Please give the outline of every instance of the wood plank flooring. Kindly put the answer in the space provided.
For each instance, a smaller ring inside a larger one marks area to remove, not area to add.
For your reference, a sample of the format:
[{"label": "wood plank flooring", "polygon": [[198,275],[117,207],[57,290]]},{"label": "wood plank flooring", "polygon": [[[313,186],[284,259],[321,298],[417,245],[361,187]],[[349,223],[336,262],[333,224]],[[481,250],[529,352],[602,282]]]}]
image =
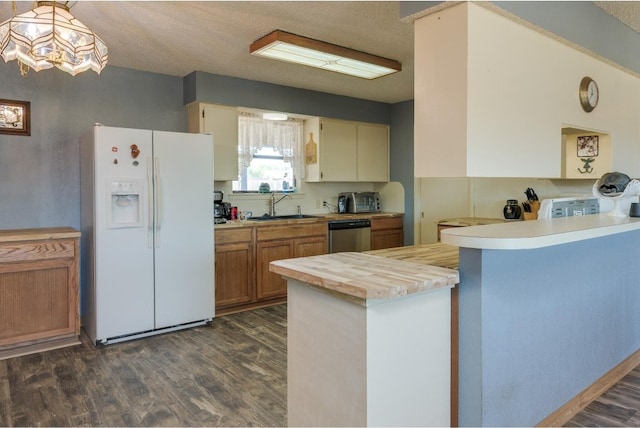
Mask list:
[{"label": "wood plank flooring", "polygon": [[[211,325],[104,347],[95,348],[85,339],[82,345],[0,361],[0,426],[286,426],[286,304],[216,318]],[[637,367],[613,387],[568,422],[566,427],[619,426],[640,426],[640,367]]]},{"label": "wood plank flooring", "polygon": [[0,361],[0,426],[286,426],[286,304],[217,318],[211,325],[103,347],[95,348],[85,339],[82,345]]},{"label": "wood plank flooring", "polygon": [[563,426],[570,427],[636,427],[640,426],[640,365],[630,372],[617,383],[570,420],[570,421]]}]

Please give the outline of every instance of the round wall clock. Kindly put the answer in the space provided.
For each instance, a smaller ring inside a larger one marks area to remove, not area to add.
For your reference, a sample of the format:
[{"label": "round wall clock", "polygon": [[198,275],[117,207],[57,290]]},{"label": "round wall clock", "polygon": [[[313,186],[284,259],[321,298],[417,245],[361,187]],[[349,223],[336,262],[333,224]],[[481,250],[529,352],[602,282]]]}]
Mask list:
[{"label": "round wall clock", "polygon": [[597,84],[592,78],[588,77],[584,77],[580,83],[579,92],[579,97],[580,103],[582,107],[585,112],[591,112],[597,106],[599,98],[599,92]]}]

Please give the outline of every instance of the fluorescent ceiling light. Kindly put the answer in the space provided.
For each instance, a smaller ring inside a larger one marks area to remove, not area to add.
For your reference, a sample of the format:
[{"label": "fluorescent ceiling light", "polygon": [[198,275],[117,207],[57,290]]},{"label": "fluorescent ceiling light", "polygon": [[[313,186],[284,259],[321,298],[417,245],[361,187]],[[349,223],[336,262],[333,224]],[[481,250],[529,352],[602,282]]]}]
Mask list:
[{"label": "fluorescent ceiling light", "polygon": [[279,121],[283,121],[288,119],[288,115],[283,113],[271,112],[266,112],[268,113],[263,113],[263,119],[270,120]]},{"label": "fluorescent ceiling light", "polygon": [[250,47],[251,54],[305,65],[368,79],[373,79],[400,71],[402,67],[399,62],[363,52],[286,32],[280,30],[276,30],[253,42]]}]

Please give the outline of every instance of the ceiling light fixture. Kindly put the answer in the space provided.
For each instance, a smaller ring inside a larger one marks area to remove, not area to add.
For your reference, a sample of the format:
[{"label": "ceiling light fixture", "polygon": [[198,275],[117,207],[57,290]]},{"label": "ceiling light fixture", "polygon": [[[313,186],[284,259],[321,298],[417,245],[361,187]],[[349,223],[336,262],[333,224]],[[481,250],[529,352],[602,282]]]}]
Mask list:
[{"label": "ceiling light fixture", "polygon": [[250,44],[250,54],[306,65],[367,79],[373,79],[400,71],[403,67],[399,62],[363,52],[313,39],[286,32],[280,30],[276,30]]},{"label": "ceiling light fixture", "polygon": [[17,59],[20,64],[22,74],[25,75],[29,66],[36,71],[56,67],[72,75],[91,69],[99,74],[106,65],[108,58],[108,49],[104,42],[83,24],[69,13],[68,2],[60,3],[53,1],[38,1],[35,9],[12,18],[0,24],[0,54],[6,62]]}]

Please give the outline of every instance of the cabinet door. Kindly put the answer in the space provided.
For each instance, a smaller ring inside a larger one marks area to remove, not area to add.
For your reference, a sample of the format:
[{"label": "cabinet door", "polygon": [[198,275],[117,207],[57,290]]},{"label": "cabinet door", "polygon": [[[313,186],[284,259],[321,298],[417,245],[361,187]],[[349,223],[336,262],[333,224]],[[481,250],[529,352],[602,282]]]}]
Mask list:
[{"label": "cabinet door", "polygon": [[238,304],[250,302],[253,297],[253,273],[252,242],[221,245],[216,245],[215,260],[215,295],[216,309]]},{"label": "cabinet door", "polygon": [[286,296],[287,290],[287,284],[281,275],[276,274],[269,271],[269,263],[272,261],[293,258],[293,245],[291,240],[275,240],[277,241],[258,242],[256,255],[257,259],[257,278],[256,297],[258,300]]},{"label": "cabinet door", "polygon": [[403,216],[398,217],[382,218],[373,218],[371,221],[371,250],[400,247],[404,245],[403,238]]},{"label": "cabinet door", "polygon": [[377,250],[382,249],[399,247],[403,246],[403,229],[391,229],[387,230],[373,231],[371,233],[371,250]]},{"label": "cabinet door", "polygon": [[337,181],[352,182],[357,181],[357,151],[356,144],[357,132],[355,123],[327,120],[322,120],[320,132],[319,145],[320,181]]},{"label": "cabinet door", "polygon": [[294,241],[294,257],[305,257],[326,254],[327,252],[327,239],[324,237],[312,237],[310,238],[298,239]]},{"label": "cabinet door", "polygon": [[357,124],[357,180],[367,182],[385,182],[389,181],[389,129],[387,125],[364,124]]},{"label": "cabinet door", "polygon": [[238,114],[236,108],[209,104],[192,104],[188,106],[189,124],[189,132],[209,133],[213,135],[214,139],[214,181],[230,181],[238,179]]},{"label": "cabinet door", "polygon": [[12,346],[32,345],[32,352],[47,347],[45,342],[55,339],[73,339],[73,343],[78,343],[74,338],[80,334],[78,274],[78,240],[60,239],[55,240],[11,242],[0,244],[0,357],[11,355],[10,350]]}]

